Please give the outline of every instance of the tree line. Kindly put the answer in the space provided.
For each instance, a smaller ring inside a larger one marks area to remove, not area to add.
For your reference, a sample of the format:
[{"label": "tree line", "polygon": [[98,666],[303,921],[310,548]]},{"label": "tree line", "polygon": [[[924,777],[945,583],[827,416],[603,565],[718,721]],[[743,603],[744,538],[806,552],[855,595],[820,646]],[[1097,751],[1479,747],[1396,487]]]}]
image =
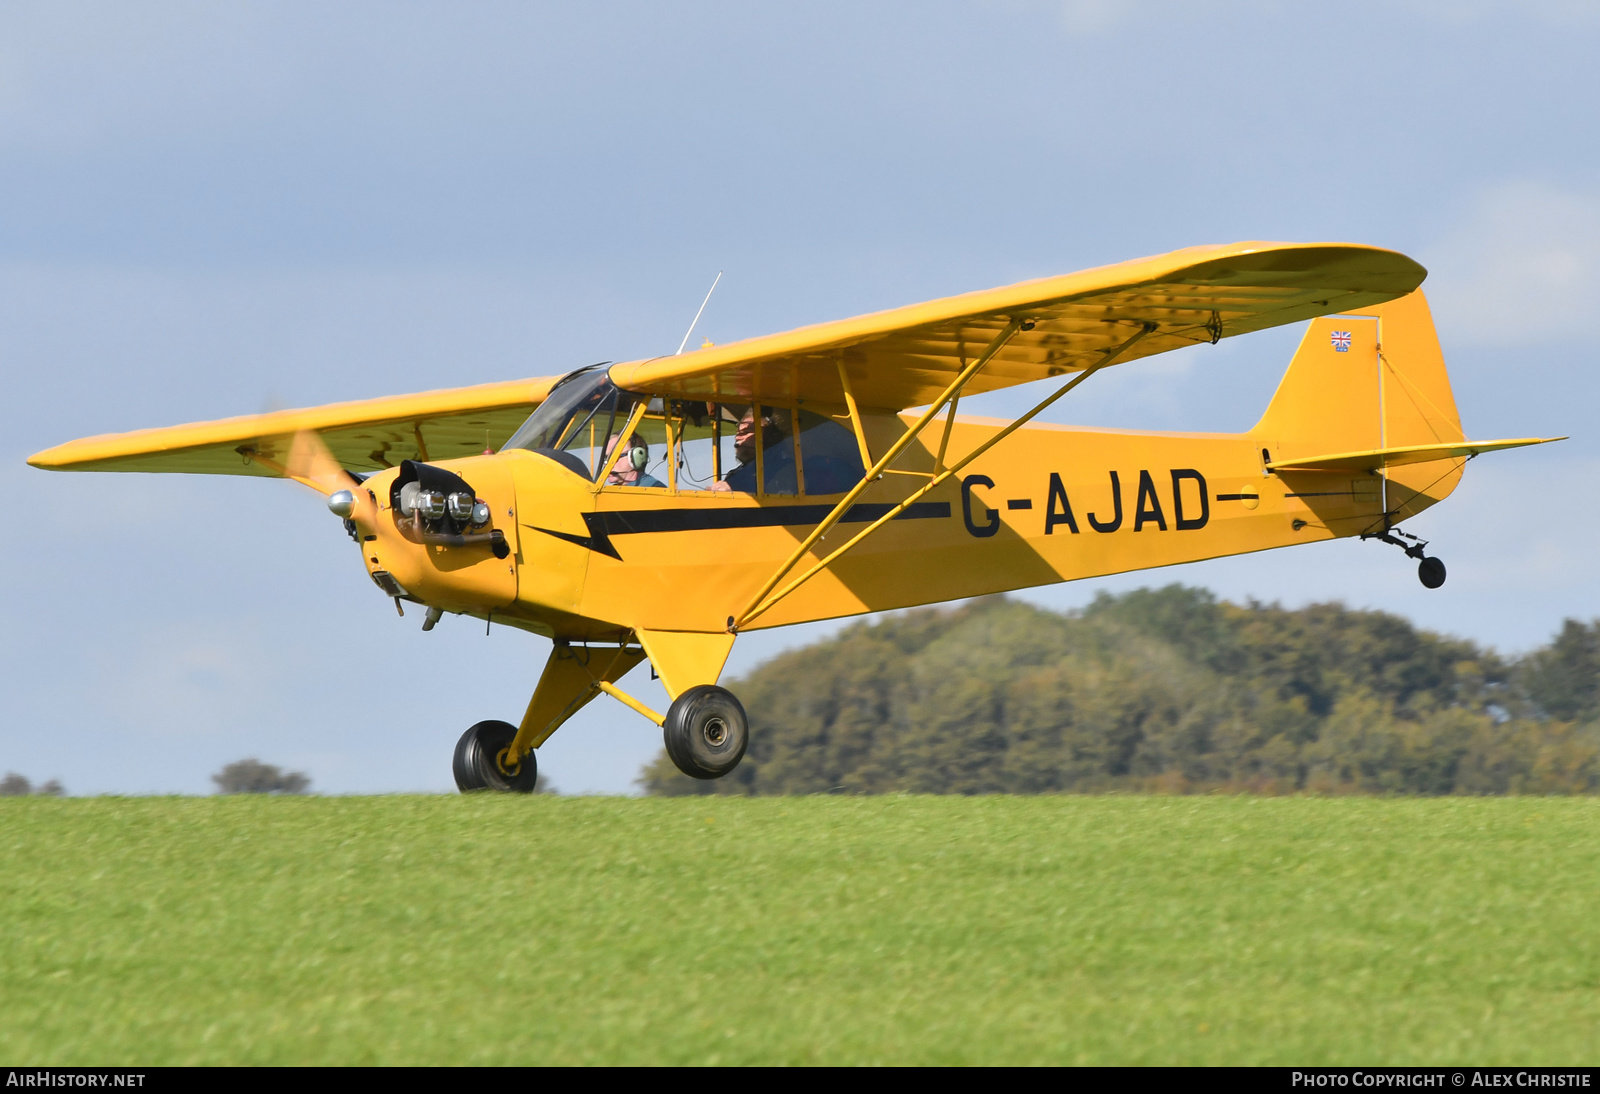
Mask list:
[{"label": "tree line", "polygon": [[1202,589],[1173,586],[1098,597],[1082,612],[1056,613],[1000,596],[857,623],[828,640],[783,654],[729,685],[744,702],[751,720],[750,750],[736,771],[714,783],[681,776],[664,754],[643,772],[640,783],[652,794],[1025,793],[1117,791],[1419,794],[1585,794],[1600,791],[1600,622],[1567,621],[1550,643],[1522,657],[1503,657],[1470,641],[1430,633],[1393,614],[1322,604],[1292,610],[1255,602],[1235,606]]},{"label": "tree line", "polygon": [[29,796],[61,797],[65,795],[64,787],[58,780],[52,779],[38,785],[33,784],[28,778],[15,772],[7,772],[0,779],[0,797]]}]

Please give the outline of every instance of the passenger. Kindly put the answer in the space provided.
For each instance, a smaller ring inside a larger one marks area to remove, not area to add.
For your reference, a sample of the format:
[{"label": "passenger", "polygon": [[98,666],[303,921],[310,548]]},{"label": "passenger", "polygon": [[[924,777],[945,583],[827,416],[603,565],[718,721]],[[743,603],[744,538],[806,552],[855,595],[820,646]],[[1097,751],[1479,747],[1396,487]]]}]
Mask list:
[{"label": "passenger", "polygon": [[[630,441],[630,451],[626,452],[620,457],[607,477],[607,485],[644,487],[651,488],[665,488],[665,484],[647,473],[643,468],[648,465],[648,447],[642,440]],[[614,435],[606,442],[605,457],[608,461],[621,435]],[[636,465],[632,457],[637,452],[642,450],[645,454],[643,464]]]},{"label": "passenger", "polygon": [[[767,407],[761,418],[762,430],[761,442],[765,475],[765,494],[793,495],[798,491],[798,478],[794,464],[794,445],[783,426],[779,411]],[[756,493],[756,432],[752,409],[746,411],[738,423],[734,439],[734,453],[740,465],[725,474],[722,481],[711,485],[712,490]]]}]

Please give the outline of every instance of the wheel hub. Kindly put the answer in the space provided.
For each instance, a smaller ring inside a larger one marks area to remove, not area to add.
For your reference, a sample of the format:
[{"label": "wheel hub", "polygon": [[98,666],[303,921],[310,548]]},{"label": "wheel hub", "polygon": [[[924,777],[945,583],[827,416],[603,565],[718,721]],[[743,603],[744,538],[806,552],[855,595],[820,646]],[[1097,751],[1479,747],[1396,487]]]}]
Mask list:
[{"label": "wheel hub", "polygon": [[521,772],[521,762],[510,762],[509,755],[509,746],[499,751],[495,756],[495,767],[503,774],[509,777],[514,777]]},{"label": "wheel hub", "polygon": [[511,754],[517,731],[516,727],[502,721],[490,720],[477,723],[466,731],[457,742],[452,761],[452,769],[458,789],[465,793],[481,791],[532,793],[537,790],[538,770],[536,752],[525,751],[513,761]]},{"label": "wheel hub", "polygon": [[745,752],[748,739],[748,719],[742,706],[730,692],[715,685],[697,685],[681,693],[674,701],[663,721],[663,742],[669,756],[680,771],[694,779],[715,779],[724,776],[739,763]]},{"label": "wheel hub", "polygon": [[713,717],[707,721],[703,730],[703,734],[707,743],[714,747],[719,747],[726,741],[728,734],[728,727],[722,719]]}]

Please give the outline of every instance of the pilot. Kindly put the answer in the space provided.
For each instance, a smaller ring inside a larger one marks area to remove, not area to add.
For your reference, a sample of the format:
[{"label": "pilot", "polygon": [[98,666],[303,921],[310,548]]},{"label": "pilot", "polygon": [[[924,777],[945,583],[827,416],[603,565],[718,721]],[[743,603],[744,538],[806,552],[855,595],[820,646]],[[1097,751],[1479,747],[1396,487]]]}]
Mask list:
[{"label": "pilot", "polygon": [[[644,469],[648,464],[648,447],[641,438],[630,439],[630,449],[620,457],[607,477],[607,485],[644,487],[651,488],[665,488],[665,484],[647,473]],[[617,433],[606,442],[605,457],[608,461],[620,437]]]},{"label": "pilot", "polygon": [[[761,420],[761,441],[765,478],[765,494],[797,494],[798,480],[794,464],[794,444],[789,439],[781,411],[765,407]],[[724,476],[722,481],[712,484],[712,490],[756,493],[756,450],[757,438],[752,407],[744,413],[737,426],[734,439],[734,453],[740,464]]]}]

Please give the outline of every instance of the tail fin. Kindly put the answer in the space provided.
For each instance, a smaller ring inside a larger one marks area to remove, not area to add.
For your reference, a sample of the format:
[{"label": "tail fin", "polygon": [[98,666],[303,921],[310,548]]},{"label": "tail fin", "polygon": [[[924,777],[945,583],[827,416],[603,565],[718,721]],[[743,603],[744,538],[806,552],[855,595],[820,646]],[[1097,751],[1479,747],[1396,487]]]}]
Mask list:
[{"label": "tail fin", "polygon": [[[1430,311],[1420,288],[1405,296],[1348,314],[1313,320],[1264,415],[1252,431],[1270,464],[1297,463],[1322,454],[1369,453],[1427,445],[1451,445],[1465,440]],[[1384,510],[1393,524],[1447,497],[1459,481],[1465,458],[1452,457],[1385,467]]]}]

